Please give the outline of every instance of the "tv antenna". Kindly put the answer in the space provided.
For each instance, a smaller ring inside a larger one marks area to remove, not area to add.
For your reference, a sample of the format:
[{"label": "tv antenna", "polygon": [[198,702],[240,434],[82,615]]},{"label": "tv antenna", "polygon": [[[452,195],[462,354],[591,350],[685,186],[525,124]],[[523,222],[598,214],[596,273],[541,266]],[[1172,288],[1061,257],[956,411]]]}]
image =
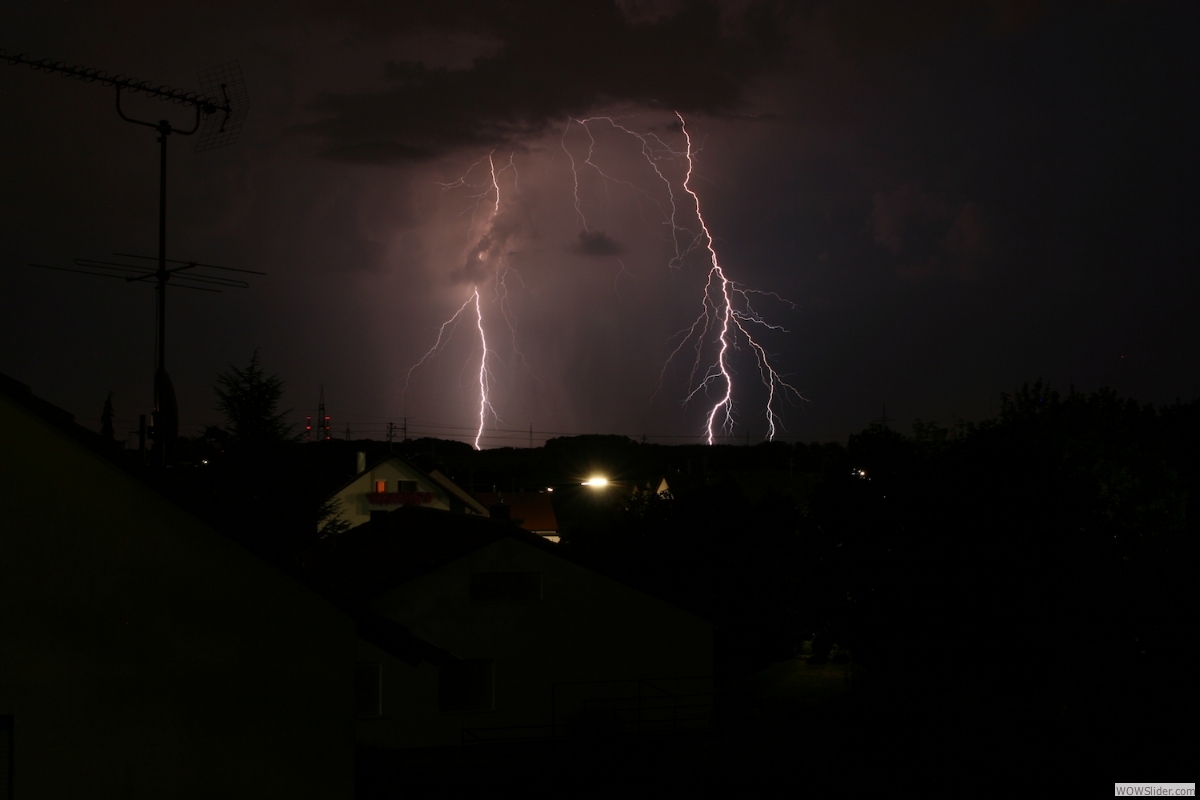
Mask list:
[{"label": "tv antenna", "polygon": [[[105,71],[48,59],[33,59],[26,54],[10,55],[0,49],[0,61],[16,66],[25,65],[35,70],[115,88],[116,111],[122,120],[155,129],[160,145],[160,165],[159,242],[157,258],[125,254],[113,254],[120,258],[158,262],[155,269],[145,264],[75,259],[75,269],[35,264],[31,266],[123,279],[130,282],[155,280],[156,300],[156,330],[153,429],[155,460],[162,467],[168,463],[167,451],[178,435],[178,408],[173,387],[165,367],[165,302],[168,283],[183,288],[220,292],[221,288],[249,288],[247,282],[205,270],[263,275],[267,273],[198,263],[168,260],[166,256],[166,186],[167,142],[170,134],[189,136],[200,132],[194,152],[202,152],[232,144],[238,137],[248,112],[248,96],[238,62],[234,61],[201,71],[197,76],[203,93],[190,92],[121,75],[110,75]],[[167,120],[150,121],[127,116],[121,106],[122,92],[139,93],[163,101],[195,107],[195,122],[190,129],[176,128]]]}]

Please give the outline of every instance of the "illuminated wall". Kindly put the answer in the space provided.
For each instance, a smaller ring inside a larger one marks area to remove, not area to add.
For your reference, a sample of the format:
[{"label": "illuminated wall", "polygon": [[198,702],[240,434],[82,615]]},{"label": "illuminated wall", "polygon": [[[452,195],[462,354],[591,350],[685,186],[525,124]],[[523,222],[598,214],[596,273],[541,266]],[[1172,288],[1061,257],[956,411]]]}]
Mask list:
[{"label": "illuminated wall", "polygon": [[417,494],[426,493],[433,496],[427,501],[419,503],[424,507],[450,511],[451,500],[446,491],[427,476],[398,458],[389,458],[364,471],[349,484],[337,492],[336,497],[340,500],[342,517],[354,527],[370,520],[370,511],[390,511],[399,506],[393,503],[372,503],[370,496],[377,493],[378,483],[384,483],[384,493],[400,493],[403,481],[415,485],[410,488]]}]

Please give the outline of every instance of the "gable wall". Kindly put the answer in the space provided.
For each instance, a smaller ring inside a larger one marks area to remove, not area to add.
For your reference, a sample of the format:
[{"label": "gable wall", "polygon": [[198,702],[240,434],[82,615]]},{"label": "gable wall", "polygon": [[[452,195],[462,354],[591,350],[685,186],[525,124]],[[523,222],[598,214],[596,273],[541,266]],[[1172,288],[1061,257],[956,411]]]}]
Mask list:
[{"label": "gable wall", "polygon": [[382,462],[361,475],[336,495],[341,502],[342,517],[354,526],[370,521],[370,510],[394,510],[397,505],[371,505],[366,496],[374,490],[375,481],[382,480],[388,481],[388,491],[395,491],[396,480],[418,481],[418,491],[433,493],[435,499],[422,507],[449,510],[450,504],[445,490],[422,475],[399,461],[390,459]]},{"label": "gable wall", "polygon": [[[459,744],[461,728],[549,724],[551,717],[551,685],[556,682],[712,677],[713,635],[709,621],[514,539],[504,539],[387,593],[375,603],[376,610],[405,625],[417,634],[465,659],[490,658],[495,660],[495,711],[444,715],[436,713],[436,670],[425,663],[416,670],[399,662],[385,666],[385,705],[392,720],[359,723],[360,738],[368,731],[374,744],[396,746]],[[471,572],[541,572],[544,599],[540,603],[470,603],[468,592]]]}]

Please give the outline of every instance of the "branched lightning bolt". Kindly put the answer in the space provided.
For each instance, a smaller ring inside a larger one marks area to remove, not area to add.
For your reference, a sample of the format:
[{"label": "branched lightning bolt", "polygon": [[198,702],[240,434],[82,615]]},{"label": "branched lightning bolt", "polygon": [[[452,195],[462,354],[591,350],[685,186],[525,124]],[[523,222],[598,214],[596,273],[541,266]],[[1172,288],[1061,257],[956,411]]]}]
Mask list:
[{"label": "branched lightning bolt", "polygon": [[[677,212],[675,188],[670,179],[662,170],[662,161],[682,158],[686,154],[673,149],[654,133],[640,133],[623,125],[614,118],[605,116],[580,119],[569,118],[560,142],[570,161],[574,182],[574,207],[583,231],[589,231],[587,220],[582,210],[579,194],[579,168],[574,156],[566,144],[566,138],[572,124],[582,127],[589,137],[588,152],[583,164],[596,172],[602,179],[607,193],[609,185],[615,183],[631,188],[639,202],[639,211],[644,211],[640,198],[645,198],[657,206],[671,229],[671,237],[676,256],[668,263],[673,269],[681,266],[682,260],[696,245],[700,238],[698,234],[677,223]],[[670,209],[669,213],[665,212],[658,200],[632,182],[615,177],[595,162],[595,138],[590,125],[597,122],[606,123],[616,130],[638,140],[642,155],[667,190]],[[691,241],[685,248],[680,245],[680,234],[691,236]]]},{"label": "branched lightning bolt", "polygon": [[[439,351],[452,337],[454,328],[450,326],[455,323],[470,302],[469,298],[448,320],[441,325],[436,342],[408,371],[405,378],[404,388],[401,396],[403,398],[407,391],[412,374],[418,368]],[[446,329],[450,327],[450,334],[446,336]],[[445,335],[445,343],[442,342]]]},{"label": "branched lightning bolt", "polygon": [[[643,199],[653,203],[669,233],[674,252],[667,267],[680,271],[689,255],[705,249],[708,263],[700,312],[690,325],[677,332],[669,341],[679,339],[659,375],[660,390],[668,367],[690,342],[693,353],[684,406],[701,393],[718,395],[705,415],[704,433],[707,444],[715,444],[720,431],[731,433],[735,419],[735,385],[734,354],[744,347],[752,351],[762,384],[766,387],[767,440],[775,439],[782,421],[777,409],[779,397],[803,399],[798,390],[786,381],[775,368],[763,343],[755,335],[755,329],[787,333],[784,327],[767,321],[752,304],[753,297],[768,298],[797,307],[775,292],[747,288],[732,281],[721,263],[698,194],[692,185],[697,149],[682,114],[676,113],[684,143],[683,149],[675,148],[654,132],[640,133],[612,117],[569,118],[559,143],[570,161],[573,179],[573,202],[581,235],[594,233],[585,214],[581,193],[580,172],[588,169],[600,177],[607,197],[610,186],[619,185],[632,190],[645,221]],[[510,331],[514,352],[523,360],[509,303],[508,275],[520,281],[520,274],[505,262],[503,229],[497,234],[496,221],[502,206],[500,174],[512,170],[514,190],[519,180],[514,157],[498,168],[493,152],[477,160],[457,182],[440,184],[447,190],[468,186],[471,201],[466,255],[483,263],[492,271],[493,299]],[[478,376],[478,423],[474,444],[479,450],[488,417],[499,419],[492,401],[493,376],[490,365],[499,357],[488,345],[480,284],[475,282],[466,301],[441,327],[435,344],[406,374],[405,391],[413,372],[443,348],[466,309],[474,303],[481,352]],[[666,191],[666,202],[600,164],[592,125],[602,124],[637,141],[642,156]],[[568,132],[577,124],[588,135],[586,155],[577,158],[568,145]],[[486,162],[487,179],[471,182],[470,173]],[[619,257],[620,270],[614,278],[614,291],[621,274],[636,278]],[[705,353],[716,349],[715,360],[705,366]],[[690,212],[679,205],[685,194],[690,198]]]},{"label": "branched lightning bolt", "polygon": [[[783,327],[766,321],[751,303],[751,295],[768,296],[795,308],[795,304],[774,292],[745,288],[732,282],[721,264],[697,194],[692,185],[697,150],[682,115],[676,112],[685,145],[682,150],[672,146],[655,133],[639,133],[612,117],[602,116],[568,120],[560,142],[570,161],[574,182],[574,205],[582,231],[589,231],[580,196],[580,169],[592,169],[603,180],[606,190],[611,183],[634,188],[636,198],[647,197],[657,204],[657,200],[628,181],[616,177],[596,162],[596,140],[590,127],[599,122],[637,140],[642,155],[666,189],[670,210],[657,205],[670,232],[674,253],[667,266],[678,271],[688,256],[704,247],[709,263],[699,314],[693,322],[668,339],[679,341],[665,362],[655,393],[661,389],[668,366],[690,342],[694,352],[684,404],[716,387],[720,396],[706,414],[705,437],[709,445],[715,443],[719,429],[730,433],[734,424],[734,373],[730,362],[740,338],[754,354],[759,373],[768,394],[765,410],[768,440],[775,439],[781,420],[775,406],[780,395],[803,398],[773,367],[763,344],[752,335],[750,328],[756,325],[772,331],[787,332]],[[567,144],[567,134],[573,124],[582,127],[589,137],[586,156],[577,161]],[[689,195],[698,230],[680,221],[679,200],[683,194]],[[706,343],[716,344],[716,361],[703,368]]]},{"label": "branched lightning bolt", "polygon": [[[468,187],[473,191],[467,196],[475,202],[470,209],[471,219],[467,235],[467,248],[463,258],[469,258],[475,248],[480,248],[475,258],[483,262],[489,254],[485,240],[491,233],[501,209],[502,196],[499,174],[512,170],[514,190],[518,187],[519,177],[513,153],[507,165],[497,168],[494,151],[476,161],[457,181],[439,184],[445,190]],[[475,449],[480,449],[484,430],[489,417],[500,420],[491,399],[493,380],[490,361],[496,354],[488,346],[479,282],[472,284],[470,296],[440,328],[436,342],[409,370],[405,379],[405,393],[414,371],[441,350],[449,341],[458,322],[468,307],[474,306],[481,353],[478,374],[478,424],[474,442]],[[520,277],[505,261],[502,253],[496,258],[494,270],[495,297],[493,303],[498,304],[511,334],[514,351],[524,362],[524,355],[517,347],[517,337],[508,306],[508,290],[506,279],[510,272]],[[487,179],[480,184],[469,181],[470,173],[487,161]]]},{"label": "branched lightning bolt", "polygon": [[[800,392],[784,380],[770,363],[766,350],[752,335],[744,323],[758,324],[773,330],[784,330],[765,322],[751,306],[748,295],[752,290],[739,289],[726,275],[713,244],[713,237],[703,216],[699,196],[691,186],[694,168],[692,140],[683,117],[676,112],[686,141],[687,172],[682,187],[693,198],[696,216],[704,233],[704,244],[709,253],[710,267],[705,289],[704,330],[707,331],[710,305],[720,320],[717,362],[706,373],[704,378],[690,394],[689,398],[719,376],[725,391],[708,412],[706,424],[706,442],[712,445],[715,440],[717,420],[721,419],[721,428],[727,432],[733,428],[733,379],[728,362],[730,348],[734,346],[735,329],[743,337],[754,353],[761,378],[768,391],[765,413],[768,426],[767,440],[773,440],[777,432],[777,422],[781,421],[775,409],[776,394],[790,392],[802,400]],[[739,295],[744,301],[745,311],[734,310],[732,295]],[[713,303],[713,284],[719,288],[719,303]]]}]

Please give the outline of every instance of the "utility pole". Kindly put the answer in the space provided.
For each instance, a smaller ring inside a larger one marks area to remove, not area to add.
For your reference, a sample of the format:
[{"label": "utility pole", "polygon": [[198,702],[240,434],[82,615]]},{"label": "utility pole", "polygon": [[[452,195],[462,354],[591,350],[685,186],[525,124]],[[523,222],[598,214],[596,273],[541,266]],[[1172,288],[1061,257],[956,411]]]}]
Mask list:
[{"label": "utility pole", "polygon": [[532,449],[533,447],[533,428],[532,423],[530,423],[529,430],[529,448]]},{"label": "utility pole", "polygon": [[402,441],[408,441],[407,426],[407,418],[406,415],[403,419],[402,434]]},{"label": "utility pole", "polygon": [[387,427],[387,431],[386,440],[390,446],[393,441],[395,431],[396,427],[393,422],[389,422]]}]

